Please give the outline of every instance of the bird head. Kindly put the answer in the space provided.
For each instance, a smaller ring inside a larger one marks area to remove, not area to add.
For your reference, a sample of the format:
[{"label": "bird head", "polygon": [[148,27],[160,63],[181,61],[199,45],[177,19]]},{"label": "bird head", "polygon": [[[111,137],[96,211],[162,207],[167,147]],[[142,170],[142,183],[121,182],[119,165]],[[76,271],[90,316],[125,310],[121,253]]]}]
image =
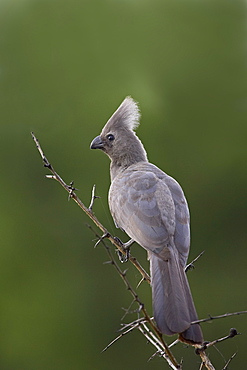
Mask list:
[{"label": "bird head", "polygon": [[145,150],[141,142],[135,134],[134,130],[139,124],[140,113],[136,102],[130,97],[126,97],[122,103],[107,122],[99,136],[95,137],[90,146],[91,149],[100,149],[108,155],[112,161],[114,163],[119,167],[123,166],[128,167],[129,165],[139,161],[147,161]]}]

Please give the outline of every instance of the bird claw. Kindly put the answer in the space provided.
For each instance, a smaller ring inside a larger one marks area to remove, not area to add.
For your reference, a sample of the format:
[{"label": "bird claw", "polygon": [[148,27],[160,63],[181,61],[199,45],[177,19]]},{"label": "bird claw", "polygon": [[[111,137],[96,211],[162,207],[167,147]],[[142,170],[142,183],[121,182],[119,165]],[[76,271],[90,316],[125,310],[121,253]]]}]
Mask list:
[{"label": "bird claw", "polygon": [[123,243],[118,237],[114,237],[114,238],[121,246],[125,251],[127,253],[125,254],[120,251],[121,250],[117,250],[117,252],[119,259],[122,263],[127,262],[129,260],[130,252],[130,247],[134,242],[131,238],[127,243]]},{"label": "bird claw", "polygon": [[125,255],[119,250],[117,250],[117,252],[120,262],[123,263],[127,262],[129,259],[130,252],[130,248],[126,248],[126,255]]}]

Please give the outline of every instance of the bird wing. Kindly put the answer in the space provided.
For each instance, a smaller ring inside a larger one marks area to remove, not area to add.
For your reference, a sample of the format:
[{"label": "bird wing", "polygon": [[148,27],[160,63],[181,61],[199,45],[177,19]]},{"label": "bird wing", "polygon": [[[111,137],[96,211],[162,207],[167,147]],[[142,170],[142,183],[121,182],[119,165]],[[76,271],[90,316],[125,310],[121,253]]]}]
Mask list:
[{"label": "bird wing", "polygon": [[160,255],[164,254],[164,247],[168,246],[175,245],[180,255],[180,259],[183,265],[186,263],[189,247],[189,215],[187,203],[182,190],[180,186],[177,182],[155,166],[147,162],[143,162],[131,166],[116,177],[112,182],[109,193],[109,204],[112,215],[117,226],[121,228],[133,239],[146,249],[156,254]]},{"label": "bird wing", "polygon": [[177,249],[180,255],[180,260],[183,266],[186,265],[190,247],[190,217],[188,205],[185,196],[181,187],[176,180],[164,173],[165,176],[163,181],[165,181],[171,192],[175,207],[175,220],[176,226],[175,224],[174,242]]}]

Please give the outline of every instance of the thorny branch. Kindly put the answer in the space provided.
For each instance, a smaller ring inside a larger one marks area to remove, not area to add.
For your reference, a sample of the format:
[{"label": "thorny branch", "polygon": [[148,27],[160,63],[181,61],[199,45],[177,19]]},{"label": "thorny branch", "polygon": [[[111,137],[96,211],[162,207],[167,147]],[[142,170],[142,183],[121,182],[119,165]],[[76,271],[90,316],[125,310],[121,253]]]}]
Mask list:
[{"label": "thorny branch", "polygon": [[[40,145],[38,140],[32,131],[31,135],[34,141],[43,161],[45,167],[49,169],[52,175],[46,175],[47,178],[53,179],[59,182],[65,190],[69,193],[69,197],[72,198],[87,215],[103,233],[98,242],[102,242],[106,237],[123,255],[127,255],[123,245],[118,238],[114,238],[96,217],[92,211],[93,205],[95,198],[95,187],[93,187],[91,201],[89,207],[87,208],[75,193],[75,189],[72,182],[68,186],[53,168],[53,167],[46,157]],[[143,303],[141,306],[144,313],[144,317],[149,320],[150,325],[155,329],[158,336],[163,345],[164,351],[166,351],[166,358],[171,368],[176,369],[180,369],[179,365],[170,351],[168,347],[163,340],[162,336],[151,320],[145,309]],[[128,256],[129,260],[137,269],[141,273],[143,280],[146,280],[150,284],[151,281],[149,276],[143,268],[135,258],[129,254]],[[125,278],[125,273],[123,273],[116,263],[114,265],[117,269],[123,279]],[[137,295],[128,287],[135,300],[139,299]]]},{"label": "thorny branch", "polygon": [[[211,342],[204,342],[201,347],[196,349],[196,353],[199,354],[202,360],[201,366],[200,369],[202,369],[204,365],[208,370],[215,370],[214,366],[210,363],[208,356],[206,354],[205,350],[211,346],[217,345],[216,344],[231,338],[235,337],[236,335],[240,335],[235,328],[231,328],[228,335],[221,338],[219,338]],[[237,354],[234,354],[228,361],[225,365],[223,369],[224,370],[225,369],[226,370],[228,365],[235,356]]]},{"label": "thorny branch", "polygon": [[[53,175],[46,175],[47,178],[53,179],[59,182],[65,190],[69,193],[69,197],[73,199],[78,205],[96,225],[103,233],[103,238],[109,239],[112,244],[117,248],[118,248],[123,255],[126,255],[126,252],[122,245],[118,239],[113,237],[98,219],[97,219],[92,210],[93,204],[93,200],[95,199],[94,190],[93,191],[92,197],[89,208],[87,208],[75,193],[76,189],[73,186],[73,181],[68,186],[63,180],[55,171],[51,164],[45,156],[37,138],[35,137],[34,133],[31,133],[33,139],[44,163],[44,167],[48,168]],[[146,271],[143,268],[136,259],[136,258],[130,255],[129,260],[137,269],[141,274],[144,280],[146,280],[150,285],[150,278]]]},{"label": "thorny branch", "polygon": [[247,311],[238,311],[240,312],[228,313],[216,316],[213,316],[209,315],[208,318],[206,318],[198,320],[192,322],[192,324],[200,323],[210,321],[217,319],[224,318],[231,316],[239,315],[244,314],[246,314],[247,312]]},{"label": "thorny branch", "polygon": [[129,282],[126,276],[126,271],[122,271],[118,264],[116,262],[111,251],[108,247],[104,241],[93,229],[90,225],[87,225],[91,230],[99,239],[104,246],[110,260],[107,262],[113,265],[124,282],[126,287],[130,292],[134,300],[139,306],[138,312],[142,312],[143,316],[142,318],[137,320],[132,323],[125,326],[126,330],[121,333],[121,334],[105,347],[103,351],[105,351],[114,343],[123,336],[134,330],[137,326],[139,330],[143,330],[142,327],[144,327],[145,323],[148,323],[155,334],[145,326],[146,330],[144,336],[153,344],[159,349],[159,353],[165,358],[169,365],[173,369],[181,369],[179,365],[173,355],[164,341],[162,335],[154,324],[153,320],[151,319],[139,297]]},{"label": "thorny branch", "polygon": [[[44,167],[48,168],[53,175],[46,175],[46,177],[58,181],[69,194],[69,198],[72,198],[77,204],[104,234],[100,236],[94,231],[93,231],[98,238],[97,246],[100,242],[104,245],[110,259],[109,263],[110,263],[114,266],[124,282],[127,288],[130,292],[134,300],[139,306],[138,313],[142,312],[143,317],[136,320],[129,324],[125,324],[122,329],[122,333],[109,344],[103,351],[107,350],[110,346],[123,336],[138,328],[146,338],[157,350],[153,356],[158,355],[166,360],[171,369],[182,370],[182,364],[179,364],[171,352],[168,346],[164,341],[162,335],[157,328],[152,319],[148,314],[143,304],[140,300],[137,294],[130,284],[126,276],[126,271],[122,271],[116,262],[110,250],[104,241],[105,238],[109,240],[125,257],[127,252],[123,244],[118,238],[112,236],[99,220],[97,219],[92,210],[95,199],[99,197],[95,195],[95,184],[93,187],[91,201],[88,209],[77,196],[75,192],[77,190],[72,181],[68,186],[55,170],[44,154],[38,140],[32,132],[31,134],[33,139],[44,163]],[[231,329],[229,335],[211,342],[205,342],[200,346],[196,346],[196,353],[200,355],[202,362],[200,366],[200,370],[204,367],[209,370],[215,370],[205,351],[209,347],[239,334],[236,329]],[[142,280],[146,281],[150,284],[150,277],[136,259],[136,258],[129,254],[128,257],[129,261],[135,266],[142,276]],[[199,323],[225,317],[247,313],[247,311],[239,311],[241,312],[229,313],[218,316],[210,316],[204,319],[198,320],[192,323]],[[194,267],[194,263],[201,257],[204,252],[203,252],[190,263],[186,267],[185,272]],[[229,364],[236,355],[235,352],[227,362],[222,370],[226,370]],[[90,225],[89,228],[93,230]]]},{"label": "thorny branch", "polygon": [[[126,276],[126,271],[122,271],[116,262],[110,250],[104,241],[90,225],[87,225],[98,239],[97,246],[100,241],[104,246],[111,260],[106,262],[112,264],[116,269],[123,280],[127,288],[133,296],[134,300],[139,304],[139,308],[138,312],[142,312],[144,316],[128,324],[122,324],[121,333],[102,350],[105,351],[111,347],[114,343],[127,334],[138,328],[140,332],[144,335],[148,342],[152,344],[157,350],[151,357],[150,359],[157,355],[165,358],[172,369],[178,369],[182,369],[182,364],[177,363],[175,368],[173,363],[170,363],[170,356],[167,356],[167,350],[172,355],[169,349],[174,344],[167,346],[164,342],[162,337],[153,322],[153,318],[148,315],[143,303],[140,300],[137,294],[129,283],[129,282]],[[229,333],[229,335],[217,339],[211,342],[204,342],[202,346],[196,348],[196,353],[202,358],[201,369],[205,367],[210,370],[215,370],[206,353],[205,352],[206,349],[228,339],[240,334],[236,329],[232,328]],[[229,313],[223,315],[210,317],[193,322],[194,323],[209,321],[209,320],[247,313],[247,311],[243,311],[239,312]],[[235,356],[233,355],[226,364],[223,370],[227,370],[227,365]],[[198,257],[193,260],[191,264],[198,260],[202,253]],[[152,330],[145,324],[150,324]],[[175,344],[179,343],[176,339]]]}]

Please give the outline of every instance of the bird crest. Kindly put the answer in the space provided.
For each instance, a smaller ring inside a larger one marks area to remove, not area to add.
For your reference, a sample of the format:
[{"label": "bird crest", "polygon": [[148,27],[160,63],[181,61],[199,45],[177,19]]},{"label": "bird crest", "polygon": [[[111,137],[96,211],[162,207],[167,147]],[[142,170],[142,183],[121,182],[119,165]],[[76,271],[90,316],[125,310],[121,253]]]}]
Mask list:
[{"label": "bird crest", "polygon": [[140,113],[138,105],[130,96],[127,96],[118,108],[113,114],[110,118],[106,124],[104,129],[108,130],[114,127],[115,128],[123,128],[128,129],[134,131],[138,126],[139,125]]}]

